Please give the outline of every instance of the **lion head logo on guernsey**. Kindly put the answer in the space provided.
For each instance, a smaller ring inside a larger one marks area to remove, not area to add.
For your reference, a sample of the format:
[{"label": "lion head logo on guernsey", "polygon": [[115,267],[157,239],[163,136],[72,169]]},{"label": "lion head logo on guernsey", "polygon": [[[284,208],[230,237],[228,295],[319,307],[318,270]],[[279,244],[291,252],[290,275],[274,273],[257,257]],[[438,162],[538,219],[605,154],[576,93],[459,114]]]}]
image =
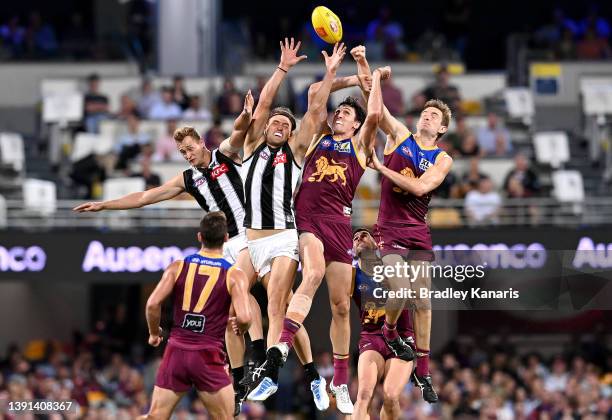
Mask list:
[{"label": "lion head logo on guernsey", "polygon": [[327,180],[332,183],[340,179],[342,180],[342,185],[345,186],[347,181],[344,172],[347,170],[348,166],[345,162],[337,162],[333,159],[331,159],[331,165],[325,156],[321,156],[316,162],[316,171],[309,176],[308,181],[311,182],[320,182],[327,176],[332,178]]}]

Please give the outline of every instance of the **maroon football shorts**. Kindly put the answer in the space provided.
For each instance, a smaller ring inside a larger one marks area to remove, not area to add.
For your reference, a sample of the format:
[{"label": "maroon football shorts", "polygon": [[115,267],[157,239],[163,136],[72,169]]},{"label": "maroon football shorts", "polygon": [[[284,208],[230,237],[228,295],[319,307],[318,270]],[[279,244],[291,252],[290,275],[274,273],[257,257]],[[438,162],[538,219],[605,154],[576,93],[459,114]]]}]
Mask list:
[{"label": "maroon football shorts", "polygon": [[225,367],[225,354],[221,349],[211,348],[196,350],[189,350],[178,347],[169,342],[164,352],[163,358],[157,374],[155,385],[159,387],[177,392],[187,392],[193,385],[198,391],[215,392],[232,383]]}]

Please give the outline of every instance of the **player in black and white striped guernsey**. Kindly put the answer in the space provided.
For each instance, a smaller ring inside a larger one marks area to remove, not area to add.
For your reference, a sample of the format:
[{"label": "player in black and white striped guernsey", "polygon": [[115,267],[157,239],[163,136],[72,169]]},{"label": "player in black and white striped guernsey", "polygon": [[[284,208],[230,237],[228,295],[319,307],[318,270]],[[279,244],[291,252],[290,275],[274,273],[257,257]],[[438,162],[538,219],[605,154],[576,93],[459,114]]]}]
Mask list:
[{"label": "player in black and white striped guernsey", "polygon": [[[256,229],[295,229],[293,206],[293,195],[301,176],[301,167],[296,161],[289,143],[285,142],[278,147],[274,147],[267,142],[262,142],[243,163],[241,170],[244,175],[245,185],[246,214],[244,224],[245,228]],[[293,131],[295,123],[293,116],[286,110],[279,108],[273,111],[273,115],[285,115],[291,122]]]}]

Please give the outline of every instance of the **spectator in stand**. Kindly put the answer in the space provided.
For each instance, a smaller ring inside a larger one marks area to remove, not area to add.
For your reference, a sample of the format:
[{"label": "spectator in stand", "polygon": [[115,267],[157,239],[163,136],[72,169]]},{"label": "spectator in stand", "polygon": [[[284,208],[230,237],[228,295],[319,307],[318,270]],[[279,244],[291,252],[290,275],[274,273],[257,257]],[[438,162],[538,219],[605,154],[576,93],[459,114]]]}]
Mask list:
[{"label": "spectator in stand", "polygon": [[218,148],[221,143],[226,137],[225,133],[222,131],[221,124],[221,119],[215,119],[212,127],[204,134],[205,144],[208,149],[211,150]]},{"label": "spectator in stand", "polygon": [[597,37],[602,38],[609,38],[611,34],[611,27],[610,23],[604,16],[600,15],[599,9],[598,5],[593,3],[589,6],[587,14],[585,18],[581,20],[578,24],[578,30],[580,35],[585,35],[589,28],[593,28]]},{"label": "spectator in stand", "polygon": [[115,116],[116,119],[127,121],[130,116],[135,115],[139,115],[136,102],[127,94],[123,94],[120,98],[120,110]]},{"label": "spectator in stand", "polygon": [[583,37],[576,45],[576,54],[578,59],[585,60],[598,60],[607,58],[611,56],[611,48],[608,39],[604,37],[598,37],[595,28],[591,26],[587,28]]},{"label": "spectator in stand", "polygon": [[161,102],[161,97],[159,92],[154,89],[152,81],[150,77],[145,76],[142,81],[140,91],[131,94],[132,98],[136,101],[138,112],[141,114],[139,115],[148,117],[153,106],[160,102]]},{"label": "spectator in stand", "polygon": [[117,161],[114,169],[125,170],[129,169],[130,162],[136,158],[141,152],[142,147],[147,144],[151,143],[151,137],[146,133],[140,132],[140,119],[134,114],[132,114],[127,117],[127,122],[128,132],[120,136],[117,140],[114,151],[117,157]]},{"label": "spectator in stand", "polygon": [[157,102],[151,107],[149,115],[149,119],[160,120],[176,119],[180,119],[182,115],[182,111],[178,104],[173,101],[173,92],[172,87],[167,86],[162,88],[162,98],[161,102]]},{"label": "spectator in stand", "polygon": [[179,105],[182,111],[186,110],[190,104],[190,97],[187,93],[184,84],[184,80],[183,76],[179,75],[175,75],[173,79],[172,89],[173,99],[174,102]]},{"label": "spectator in stand", "polygon": [[467,193],[464,204],[465,208],[466,216],[470,225],[480,225],[497,224],[499,220],[498,218],[501,208],[502,200],[500,194],[494,190],[493,183],[490,178],[486,177],[479,180],[478,188]]},{"label": "spectator in stand", "polygon": [[555,50],[555,54],[558,59],[563,60],[571,60],[576,59],[577,52],[576,51],[576,46],[573,33],[569,29],[565,28],[563,32],[562,36],[560,40],[556,45]]},{"label": "spectator in stand", "polygon": [[478,144],[476,137],[474,133],[470,131],[468,131],[463,138],[462,142],[459,147],[458,154],[463,157],[481,157],[483,154]]},{"label": "spectator in stand", "polygon": [[521,153],[517,153],[515,156],[515,166],[507,175],[504,182],[504,189],[508,196],[514,198],[521,198],[530,197],[538,194],[540,190],[540,185],[537,174],[529,167],[529,161],[525,155]]},{"label": "spectator in stand", "polygon": [[141,165],[141,173],[136,175],[142,177],[145,181],[145,190],[149,190],[149,189],[157,187],[161,185],[161,180],[160,176],[152,171],[152,161],[150,157],[142,159],[140,163]]},{"label": "spectator in stand", "polygon": [[26,34],[25,28],[19,25],[19,16],[14,16],[4,25],[0,26],[0,39],[10,50],[13,58],[19,58],[23,53],[25,48]]},{"label": "spectator in stand", "polygon": [[454,131],[447,133],[444,137],[444,141],[451,146],[451,154],[453,157],[459,155],[459,151],[463,142],[469,131],[466,122],[465,117],[461,116],[457,116],[455,120],[455,126]]},{"label": "spectator in stand", "polygon": [[510,134],[508,130],[500,124],[498,116],[493,112],[488,112],[487,125],[477,130],[477,138],[478,144],[483,154],[487,156],[507,156],[512,150],[512,146],[510,138]]},{"label": "spectator in stand", "polygon": [[26,35],[29,52],[38,57],[50,57],[56,54],[58,49],[58,44],[55,31],[51,25],[43,22],[42,18],[39,12],[35,11],[30,14],[30,20]]},{"label": "spectator in stand", "polygon": [[568,36],[572,39],[579,34],[579,27],[577,23],[570,18],[566,17],[565,13],[562,9],[557,7],[553,10],[553,14],[550,22],[544,25],[537,30],[534,35],[535,41],[540,45],[544,47],[552,47],[561,41],[563,37]]},{"label": "spectator in stand", "polygon": [[458,88],[455,86],[450,84],[450,73],[448,69],[445,65],[441,65],[436,75],[436,79],[434,83],[426,87],[423,93],[426,102],[427,101],[433,99],[439,99],[445,102],[450,108],[453,114],[457,116],[460,110],[461,100],[461,95]]},{"label": "spectator in stand", "polygon": [[167,121],[166,126],[166,133],[155,142],[155,152],[154,161],[163,162],[179,162],[183,161],[182,155],[178,152],[173,135],[177,127],[177,121],[172,119]]},{"label": "spectator in stand", "polygon": [[459,193],[460,197],[464,197],[469,192],[477,188],[481,180],[488,177],[486,175],[480,172],[479,163],[479,158],[477,157],[470,158],[468,171],[463,175],[461,182],[460,189]]},{"label": "spectator in stand", "polygon": [[183,115],[183,119],[188,120],[196,120],[201,121],[208,122],[212,120],[212,116],[211,112],[207,109],[201,106],[201,97],[198,95],[191,95],[190,98],[190,106],[184,111]]},{"label": "spectator in stand", "polygon": [[[234,115],[242,111],[243,103],[243,96],[235,87],[233,80],[230,78],[226,78],[223,84],[223,88],[221,93],[217,99],[217,108],[220,115],[227,116]],[[237,106],[236,97],[240,101]]]},{"label": "spectator in stand", "polygon": [[109,102],[108,97],[100,93],[99,90],[100,79],[97,74],[93,74],[88,77],[88,89],[84,96],[84,123],[86,131],[92,133],[98,133],[99,129],[99,122],[109,117]]},{"label": "spectator in stand", "polygon": [[254,99],[255,105],[258,103],[261,93],[264,87],[267,80],[265,77],[261,76],[257,76],[256,81],[256,86],[252,90],[252,94]]},{"label": "spectator in stand", "polygon": [[403,96],[402,92],[398,87],[394,85],[392,78],[386,80],[382,83],[381,90],[382,94],[383,102],[393,116],[400,116],[404,114],[404,107]]},{"label": "spectator in stand", "polygon": [[[384,45],[384,58],[388,60],[396,60],[404,57],[405,52],[405,48],[402,42],[403,34],[403,26],[397,21],[391,21],[392,11],[388,5],[383,5],[379,10],[379,17],[368,24],[366,31],[366,38],[368,41],[375,40],[380,40],[381,34]],[[371,59],[369,49],[368,54]]]}]

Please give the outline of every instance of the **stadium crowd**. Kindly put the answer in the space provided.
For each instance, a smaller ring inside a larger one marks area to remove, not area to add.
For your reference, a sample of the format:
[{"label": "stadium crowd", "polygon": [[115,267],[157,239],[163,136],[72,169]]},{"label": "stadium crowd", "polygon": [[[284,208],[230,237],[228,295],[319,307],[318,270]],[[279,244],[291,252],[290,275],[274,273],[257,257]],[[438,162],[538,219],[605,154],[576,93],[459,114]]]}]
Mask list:
[{"label": "stadium crowd", "polygon": [[[480,418],[485,419],[609,419],[612,414],[612,353],[605,343],[610,341],[609,332],[600,325],[595,334],[575,337],[570,347],[553,357],[531,352],[522,354],[508,342],[489,344],[486,339],[460,337],[434,356],[430,369],[441,401],[431,406],[422,400],[419,389],[409,384],[401,395],[402,419],[421,419]],[[8,348],[0,362],[0,401],[29,399],[72,400],[78,408],[63,418],[108,419],[130,419],[147,411],[157,369],[161,360],[160,348],[150,354],[144,335],[137,342],[116,323],[98,321],[94,330],[86,334],[74,333],[71,342],[35,341],[22,348],[13,345]],[[298,362],[292,357],[287,362],[290,367],[278,378],[281,384],[279,394],[264,405],[247,402],[240,419],[270,419],[275,412],[285,419],[315,418],[335,419],[335,410],[317,413]],[[176,419],[207,419],[204,408],[194,394],[183,399],[176,411]],[[333,374],[332,355],[328,352],[320,352],[316,359],[320,374],[330,379]],[[372,418],[377,418],[382,401],[382,392],[379,386],[372,402]],[[354,401],[357,394],[356,366],[352,365],[351,395]]]}]

